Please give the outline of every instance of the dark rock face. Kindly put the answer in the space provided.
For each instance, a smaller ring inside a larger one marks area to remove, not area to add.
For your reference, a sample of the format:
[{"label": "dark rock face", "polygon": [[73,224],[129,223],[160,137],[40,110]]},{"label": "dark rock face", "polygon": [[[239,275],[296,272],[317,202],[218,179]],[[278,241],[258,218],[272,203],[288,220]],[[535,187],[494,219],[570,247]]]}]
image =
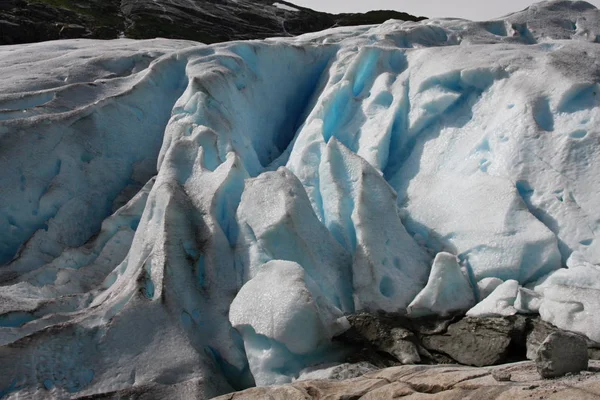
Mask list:
[{"label": "dark rock face", "polygon": [[540,346],[549,335],[555,332],[559,332],[560,329],[538,318],[530,320],[529,325],[526,341],[526,347],[527,351],[526,355],[528,360],[535,360],[537,356],[537,352]]},{"label": "dark rock face", "polygon": [[49,40],[64,39],[76,37],[81,38],[111,39],[118,37],[120,32],[124,30],[124,21],[120,14],[120,0],[92,1],[75,3],[68,0],[50,0],[46,1],[32,0],[5,0],[0,2],[0,45],[38,42]]},{"label": "dark rock face", "polygon": [[360,313],[348,316],[351,328],[335,339],[347,345],[356,347],[356,351],[349,357],[348,362],[356,362],[367,361],[380,368],[384,368],[397,365],[424,364],[452,364],[457,362],[443,352],[429,351],[424,343],[425,338],[446,334],[453,321],[452,319],[443,319],[427,317],[411,319],[401,315],[381,312],[379,313]]},{"label": "dark rock face", "polygon": [[525,359],[525,350],[523,346],[526,329],[526,319],[521,316],[502,318],[465,318],[449,326],[447,331],[443,334],[422,337],[422,344],[428,350],[444,354],[461,364],[481,367]]},{"label": "dark rock face", "polygon": [[384,314],[375,314],[361,313],[347,317],[352,327],[336,339],[346,344],[360,347],[360,350],[352,355],[349,362],[353,362],[354,358],[361,361],[367,361],[379,367],[386,367],[403,364],[416,364],[422,361],[420,357],[417,336],[411,331],[409,321],[399,316]]},{"label": "dark rock face", "polygon": [[582,337],[578,335],[564,332],[554,332],[547,337],[545,341],[541,344],[537,352],[536,364],[539,374],[544,378],[554,378],[563,376],[569,373],[578,373],[587,369],[589,360],[586,340]]},{"label": "dark rock face", "polygon": [[416,21],[425,18],[394,11],[375,11],[364,14],[344,14],[334,15],[315,11],[278,0],[286,9],[275,6],[272,0],[160,0],[154,1],[132,0],[5,0],[0,3],[0,44],[16,44],[68,38],[112,39],[119,37],[142,39],[159,37],[199,41],[207,44],[232,40],[259,39],[277,36],[289,36],[326,29],[330,27],[381,23],[389,19]]},{"label": "dark rock face", "polygon": [[347,317],[352,328],[335,339],[348,345],[357,347],[357,351],[353,352],[348,362],[368,361],[379,367],[387,367],[392,365],[421,363],[430,364],[443,364],[456,363],[477,366],[489,366],[514,361],[525,360],[526,351],[525,346],[527,327],[527,317],[515,316],[500,318],[466,318],[457,320],[411,319],[399,315],[362,313]]},{"label": "dark rock face", "polygon": [[[516,315],[507,317],[438,319],[430,318],[411,319],[398,314],[376,313],[358,313],[347,317],[351,328],[334,339],[354,349],[346,361],[350,363],[368,362],[380,368],[411,364],[460,364],[478,367],[490,366],[537,358],[541,376],[561,376],[568,372],[578,372],[586,369],[589,358],[593,360],[600,346],[579,335],[563,331],[535,316]],[[493,377],[498,381],[510,381],[510,373],[504,374],[501,370]],[[562,358],[571,360],[562,364]]]}]

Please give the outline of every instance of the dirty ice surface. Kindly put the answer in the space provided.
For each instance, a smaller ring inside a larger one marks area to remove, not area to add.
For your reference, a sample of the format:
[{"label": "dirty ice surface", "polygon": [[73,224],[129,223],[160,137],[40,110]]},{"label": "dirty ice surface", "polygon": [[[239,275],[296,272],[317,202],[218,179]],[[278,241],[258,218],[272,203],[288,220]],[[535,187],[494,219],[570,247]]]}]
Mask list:
[{"label": "dirty ice surface", "polygon": [[112,393],[204,398],[253,385],[289,382],[310,366],[343,360],[344,350],[333,345],[330,338],[347,328],[346,314],[361,310],[383,310],[414,315],[465,313],[484,316],[539,312],[543,319],[600,341],[600,240],[596,238],[600,225],[600,12],[586,2],[550,1],[493,21],[429,20],[418,23],[392,20],[378,26],[346,27],[297,37],[211,45],[172,40],[60,41],[0,48],[0,397],[76,397]]}]

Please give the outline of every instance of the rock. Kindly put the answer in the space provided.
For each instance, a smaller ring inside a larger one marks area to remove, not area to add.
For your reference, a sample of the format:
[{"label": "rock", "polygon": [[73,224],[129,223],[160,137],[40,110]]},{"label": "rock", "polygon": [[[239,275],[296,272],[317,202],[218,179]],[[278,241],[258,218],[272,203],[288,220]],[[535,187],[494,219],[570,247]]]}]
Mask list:
[{"label": "rock", "polygon": [[380,349],[390,354],[400,361],[403,364],[416,364],[421,361],[413,333],[403,328],[393,328],[390,332],[390,337],[388,340],[384,340],[379,346]]},{"label": "rock", "polygon": [[362,313],[348,316],[351,328],[334,339],[357,348],[346,361],[352,363],[364,361],[371,363],[381,368],[402,364],[457,364],[487,366],[526,359],[526,332],[528,332],[528,318],[520,315],[504,317],[482,318],[465,318],[459,321],[454,320],[426,318],[410,319],[401,315],[385,313],[372,314]]},{"label": "rock", "polygon": [[59,34],[60,39],[64,39],[79,38],[89,36],[90,32],[84,26],[76,24],[66,24],[61,27]]},{"label": "rock", "polygon": [[511,381],[512,375],[511,373],[505,370],[493,370],[492,372],[492,376],[496,381],[501,382],[506,382]]},{"label": "rock", "polygon": [[565,400],[598,399],[600,393],[600,382],[597,374],[580,376],[581,380],[570,378],[561,378],[550,381],[543,381],[535,371],[535,362],[527,362],[510,365],[510,369],[516,381],[497,380],[489,369],[459,366],[444,367],[440,366],[399,366],[369,373],[357,378],[344,381],[322,380],[298,381],[288,385],[249,389],[219,397],[214,400],[255,400],[270,399],[277,400],[300,399],[327,399],[336,400],[347,399],[380,400],[401,398],[408,399],[447,400],[453,399],[520,400],[540,399]]},{"label": "rock", "polygon": [[363,363],[368,363],[374,365],[379,368],[386,368],[401,365],[401,363],[394,357],[386,353],[378,351],[378,350],[372,347],[354,347],[344,361],[351,364]]},{"label": "rock", "polygon": [[[549,335],[555,332],[566,332],[549,323],[544,321],[538,316],[535,317],[528,318],[528,323],[526,339],[526,344],[527,352],[526,357],[530,360],[535,360],[537,356],[537,351],[539,347]],[[588,358],[591,360],[600,360],[600,343],[595,342],[586,338],[588,350]]]},{"label": "rock", "polygon": [[352,364],[348,363],[331,366],[319,366],[308,368],[300,372],[299,377],[294,381],[299,381],[319,379],[340,380],[344,380],[356,378],[364,375],[364,374],[378,370],[379,368],[372,364],[364,362]]},{"label": "rock", "polygon": [[537,356],[537,352],[540,346],[546,339],[549,335],[555,332],[560,332],[561,330],[551,324],[544,321],[539,318],[533,318],[528,321],[528,325],[526,337],[526,357],[530,360],[535,360]]},{"label": "rock", "polygon": [[[421,358],[419,354],[419,350],[417,345],[418,341],[414,333],[409,329],[410,324],[406,318],[387,314],[378,314],[360,313],[348,317],[351,328],[340,336],[336,337],[336,340],[355,346],[360,346],[367,349],[367,352],[382,352],[387,354],[402,364],[415,364],[421,362]],[[382,365],[382,360],[372,359],[372,357],[369,361],[377,365]]]},{"label": "rock", "polygon": [[600,360],[600,348],[596,347],[589,347],[589,344],[588,346],[588,356],[590,360]]},{"label": "rock", "polygon": [[564,376],[568,373],[579,373],[580,371],[587,370],[589,361],[588,356],[587,344],[584,338],[575,334],[563,332],[554,332],[548,336],[538,349],[537,353],[536,364],[539,374],[544,378],[552,378]]},{"label": "rock", "polygon": [[490,366],[506,362],[510,360],[518,360],[525,359],[525,343],[526,320],[523,316],[510,316],[512,317],[476,318],[465,318],[449,326],[446,333],[422,337],[422,345],[429,351],[446,354],[454,360],[461,364],[477,366]]},{"label": "rock", "polygon": [[421,317],[419,318],[415,318],[410,320],[409,328],[419,336],[441,334],[446,332],[449,326],[457,320],[456,318],[425,317]]}]

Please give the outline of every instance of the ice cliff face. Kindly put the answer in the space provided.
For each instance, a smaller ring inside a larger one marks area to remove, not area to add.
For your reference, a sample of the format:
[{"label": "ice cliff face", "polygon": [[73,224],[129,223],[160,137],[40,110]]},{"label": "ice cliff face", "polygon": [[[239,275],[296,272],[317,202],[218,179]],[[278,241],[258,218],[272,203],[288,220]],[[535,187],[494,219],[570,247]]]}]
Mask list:
[{"label": "ice cliff face", "polygon": [[495,21],[431,20],[418,23],[391,20],[382,25],[337,29],[293,38],[206,46],[184,41],[65,41],[0,48],[0,264],[0,396],[75,397],[102,394],[208,397],[246,386],[288,382],[304,367],[344,356],[329,339],[346,329],[345,314],[360,310],[398,311],[418,315],[469,311],[472,316],[539,312],[545,320],[600,340],[600,323],[594,315],[600,289],[600,242],[595,238],[600,225],[600,118],[599,11],[585,2],[550,1]]}]

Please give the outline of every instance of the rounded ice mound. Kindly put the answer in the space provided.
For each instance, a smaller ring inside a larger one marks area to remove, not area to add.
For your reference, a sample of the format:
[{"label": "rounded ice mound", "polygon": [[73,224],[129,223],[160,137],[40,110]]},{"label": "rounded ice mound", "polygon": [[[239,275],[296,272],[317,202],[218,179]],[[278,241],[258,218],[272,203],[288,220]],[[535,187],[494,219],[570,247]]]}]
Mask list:
[{"label": "rounded ice mound", "polygon": [[282,377],[275,367],[287,364],[290,371],[295,369],[289,365],[302,365],[302,357],[314,352],[320,347],[328,344],[330,339],[348,328],[340,311],[330,304],[319,294],[317,286],[299,264],[289,261],[275,260],[262,265],[254,277],[242,287],[232,303],[229,315],[232,326],[241,332],[249,359],[250,368],[258,385],[271,384],[287,381],[288,377]]},{"label": "rounded ice mound", "polygon": [[332,306],[324,313],[318,303],[319,297],[312,294],[308,286],[316,288],[314,283],[307,284],[307,280],[311,280],[305,273],[303,267],[293,262],[277,260],[264,264],[254,278],[244,285],[232,303],[229,316],[233,327],[241,329],[246,326],[252,327],[255,333],[278,341],[286,346],[292,352],[298,354],[306,354],[328,341],[340,328],[336,320],[342,316],[340,311],[335,317],[331,314]]}]

